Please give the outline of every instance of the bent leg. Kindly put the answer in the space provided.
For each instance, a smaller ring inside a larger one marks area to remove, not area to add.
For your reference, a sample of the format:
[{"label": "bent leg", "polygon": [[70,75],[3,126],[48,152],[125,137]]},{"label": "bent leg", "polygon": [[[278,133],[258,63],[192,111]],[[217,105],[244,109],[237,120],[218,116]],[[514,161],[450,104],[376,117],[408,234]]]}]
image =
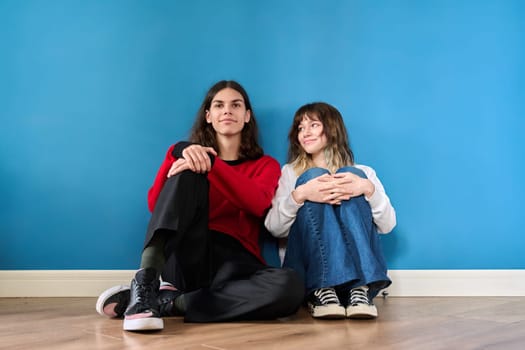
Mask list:
[{"label": "bent leg", "polygon": [[[194,173],[190,171],[185,171],[170,178],[166,181],[157,201],[148,226],[145,242],[145,248],[151,243],[154,236],[164,237],[164,256],[176,264],[176,270],[183,275],[184,286],[180,286],[180,278],[176,282],[178,287],[188,290],[196,289],[210,284],[210,233],[208,229],[209,184],[205,175]],[[164,269],[164,273],[174,271],[175,267],[168,267]],[[169,277],[173,278],[174,274],[170,273]]]},{"label": "bent leg", "polygon": [[[286,254],[283,266],[294,269],[304,281],[307,293],[319,288],[332,287],[345,283],[357,278],[353,270],[348,268],[353,265],[353,261],[344,248],[345,242],[334,211],[334,206],[329,204],[306,201],[299,210],[294,223],[291,228],[288,241]],[[327,169],[313,168],[308,170],[299,177],[296,183],[296,187],[316,177],[329,173]]]},{"label": "bent leg", "polygon": [[263,264],[234,238],[216,231],[213,237],[214,243],[213,253],[214,277],[210,286],[184,295],[186,306],[185,320],[189,322],[217,322],[235,320],[255,320],[272,319],[287,316],[295,312],[301,303],[304,294],[302,282],[294,271],[287,269],[273,268]]},{"label": "bent leg", "polygon": [[269,267],[257,263],[251,264],[232,262],[226,262],[219,270],[211,286],[189,293],[185,294],[186,307],[185,322],[220,322],[238,320],[266,320],[289,316],[297,311],[302,302],[304,294],[304,285],[293,270]]},{"label": "bent leg", "polygon": [[[336,215],[341,225],[347,251],[352,258],[355,271],[358,279],[347,287],[351,288],[366,285],[370,287],[370,296],[375,296],[379,290],[387,287],[391,282],[387,275],[387,268],[381,246],[380,237],[374,224],[370,205],[363,195],[354,197],[347,201],[343,201],[340,206],[336,207]],[[363,178],[367,178],[362,170],[352,167],[344,167],[337,172],[351,172]]]}]

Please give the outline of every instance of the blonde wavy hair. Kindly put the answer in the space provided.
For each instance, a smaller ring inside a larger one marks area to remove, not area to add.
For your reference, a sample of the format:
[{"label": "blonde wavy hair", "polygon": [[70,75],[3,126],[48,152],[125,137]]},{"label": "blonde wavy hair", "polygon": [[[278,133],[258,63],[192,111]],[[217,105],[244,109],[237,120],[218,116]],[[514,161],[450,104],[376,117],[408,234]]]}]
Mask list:
[{"label": "blonde wavy hair", "polygon": [[349,140],[342,116],[336,108],[324,102],[316,102],[301,106],[296,112],[288,136],[289,141],[288,158],[288,163],[292,163],[295,172],[298,176],[308,169],[314,167],[311,155],[305,152],[298,140],[299,126],[302,120],[306,117],[312,120],[319,120],[323,126],[323,132],[327,139],[327,144],[324,150],[325,160],[329,170],[332,174],[338,169],[344,166],[349,166],[354,164],[354,158],[353,153],[349,145]]}]

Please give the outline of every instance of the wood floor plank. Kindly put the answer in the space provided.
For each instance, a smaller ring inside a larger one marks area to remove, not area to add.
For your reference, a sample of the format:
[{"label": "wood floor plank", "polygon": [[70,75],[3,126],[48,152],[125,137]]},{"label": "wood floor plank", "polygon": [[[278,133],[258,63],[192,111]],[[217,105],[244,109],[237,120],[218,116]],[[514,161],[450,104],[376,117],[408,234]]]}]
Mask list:
[{"label": "wood floor plank", "polygon": [[99,316],[94,309],[95,298],[0,298],[0,349],[140,349],[188,349],[193,350],[282,349],[286,350],[313,349],[467,349],[525,349],[525,297],[446,297],[428,298],[379,298],[375,300],[380,314],[377,320],[314,320],[303,308],[293,317],[274,321],[203,324],[184,323],[181,318],[165,318],[165,329],[159,332],[143,333],[126,332],[122,330],[122,320],[109,319]]}]

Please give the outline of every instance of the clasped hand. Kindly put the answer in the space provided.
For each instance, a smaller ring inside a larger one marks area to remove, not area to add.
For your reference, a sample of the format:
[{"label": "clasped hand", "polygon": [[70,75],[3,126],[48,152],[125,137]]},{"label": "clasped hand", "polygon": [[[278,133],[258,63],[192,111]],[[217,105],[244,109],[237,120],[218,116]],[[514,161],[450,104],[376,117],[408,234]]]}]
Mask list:
[{"label": "clasped hand", "polygon": [[362,178],[352,173],[344,172],[346,173],[329,174],[325,174],[309,181],[295,189],[303,192],[303,199],[315,202],[332,204],[333,205],[339,205],[342,201],[365,194],[368,196],[372,194],[374,190],[373,184],[367,179]]},{"label": "clasped hand", "polygon": [[217,152],[211,147],[206,147],[199,145],[190,145],[183,150],[182,154],[182,158],[177,159],[172,165],[167,175],[168,178],[182,172],[186,170],[190,170],[196,173],[205,173],[210,171],[212,166],[211,161],[209,154],[212,154],[213,156],[217,156]]}]

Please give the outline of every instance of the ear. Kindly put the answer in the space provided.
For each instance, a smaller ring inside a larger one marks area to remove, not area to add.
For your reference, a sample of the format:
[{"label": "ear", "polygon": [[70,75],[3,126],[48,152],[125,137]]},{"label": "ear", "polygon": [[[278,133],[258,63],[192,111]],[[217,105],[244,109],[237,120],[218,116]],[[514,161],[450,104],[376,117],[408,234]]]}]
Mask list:
[{"label": "ear", "polygon": [[205,116],[207,123],[211,123],[211,120],[209,110],[206,110],[205,115]]},{"label": "ear", "polygon": [[245,123],[248,123],[250,121],[251,117],[251,110],[247,110],[245,114],[245,118],[244,119]]}]

